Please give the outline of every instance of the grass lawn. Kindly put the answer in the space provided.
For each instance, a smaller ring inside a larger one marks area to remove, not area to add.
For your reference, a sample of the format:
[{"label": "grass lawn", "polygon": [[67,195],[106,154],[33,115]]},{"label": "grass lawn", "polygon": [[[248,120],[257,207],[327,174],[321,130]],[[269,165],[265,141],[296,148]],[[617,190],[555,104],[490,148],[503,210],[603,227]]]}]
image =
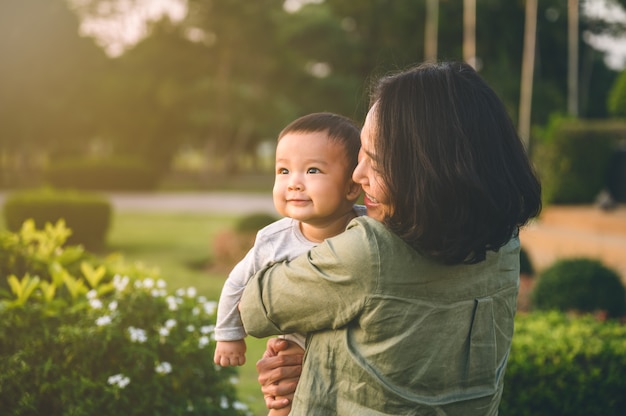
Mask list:
[{"label": "grass lawn", "polygon": [[[150,267],[159,268],[159,277],[166,281],[170,290],[192,286],[196,288],[199,293],[217,301],[226,276],[225,272],[210,272],[212,240],[216,233],[233,225],[237,218],[232,216],[221,216],[201,214],[137,213],[119,212],[114,214],[112,225],[107,238],[107,251],[119,253],[129,262],[141,262]],[[238,391],[239,399],[250,407],[256,416],[268,414],[257,381],[255,363],[264,351],[266,341],[249,337],[247,341],[248,349],[246,365],[239,368],[239,378]]]}]

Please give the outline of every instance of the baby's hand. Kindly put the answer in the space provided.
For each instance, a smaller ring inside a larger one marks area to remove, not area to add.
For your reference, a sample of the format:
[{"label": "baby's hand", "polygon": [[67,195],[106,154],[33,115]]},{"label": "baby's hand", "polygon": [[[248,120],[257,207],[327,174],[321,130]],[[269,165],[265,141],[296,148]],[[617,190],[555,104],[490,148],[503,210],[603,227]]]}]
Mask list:
[{"label": "baby's hand", "polygon": [[214,358],[214,363],[223,367],[232,366],[240,366],[244,364],[246,360],[245,358],[246,346],[245,342],[242,338],[241,340],[231,341],[218,341],[216,347]]}]

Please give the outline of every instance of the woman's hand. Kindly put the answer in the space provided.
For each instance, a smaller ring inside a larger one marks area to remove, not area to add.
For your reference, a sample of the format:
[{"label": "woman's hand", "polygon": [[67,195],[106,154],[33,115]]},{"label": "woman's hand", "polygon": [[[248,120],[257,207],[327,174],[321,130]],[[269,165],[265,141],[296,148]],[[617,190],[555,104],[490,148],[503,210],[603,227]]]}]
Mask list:
[{"label": "woman's hand", "polygon": [[[303,354],[301,349],[296,345],[284,339],[273,338],[268,340],[266,350],[263,356],[256,364],[257,371],[259,375],[258,380],[261,385],[261,389],[268,409],[280,409],[289,406],[295,392],[296,388],[302,369],[302,364]],[[291,352],[287,351],[296,347],[298,351]],[[277,395],[282,397],[276,400]],[[278,354],[282,352],[288,352],[284,354]]]}]

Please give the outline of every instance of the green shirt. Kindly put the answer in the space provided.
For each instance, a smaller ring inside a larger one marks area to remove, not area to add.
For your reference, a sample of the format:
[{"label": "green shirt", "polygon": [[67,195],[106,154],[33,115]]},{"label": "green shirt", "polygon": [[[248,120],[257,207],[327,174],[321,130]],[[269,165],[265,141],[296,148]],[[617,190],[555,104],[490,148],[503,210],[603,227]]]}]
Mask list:
[{"label": "green shirt", "polygon": [[486,260],[478,264],[447,266],[434,262],[419,254],[379,222],[367,217],[353,219],[345,233],[328,240],[290,262],[278,263],[258,272],[245,288],[241,304],[242,321],[249,334],[259,337],[292,332],[309,332],[302,374],[294,398],[291,415],[496,415],[501,396],[505,369],[512,338],[519,278],[519,239],[515,237],[497,252],[488,252]]}]

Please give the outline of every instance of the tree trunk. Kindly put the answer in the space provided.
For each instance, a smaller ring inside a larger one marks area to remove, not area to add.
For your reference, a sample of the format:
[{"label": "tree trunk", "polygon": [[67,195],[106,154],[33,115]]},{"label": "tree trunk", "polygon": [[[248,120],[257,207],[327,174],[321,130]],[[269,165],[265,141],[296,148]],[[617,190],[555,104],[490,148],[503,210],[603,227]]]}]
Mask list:
[{"label": "tree trunk", "polygon": [[424,57],[424,61],[437,62],[438,37],[438,22],[439,0],[427,0],[426,7],[425,32]]},{"label": "tree trunk", "polygon": [[518,131],[524,145],[528,150],[530,138],[531,109],[532,97],[536,35],[537,11],[537,0],[526,0],[526,9],[523,53],[522,62],[518,127]]}]

